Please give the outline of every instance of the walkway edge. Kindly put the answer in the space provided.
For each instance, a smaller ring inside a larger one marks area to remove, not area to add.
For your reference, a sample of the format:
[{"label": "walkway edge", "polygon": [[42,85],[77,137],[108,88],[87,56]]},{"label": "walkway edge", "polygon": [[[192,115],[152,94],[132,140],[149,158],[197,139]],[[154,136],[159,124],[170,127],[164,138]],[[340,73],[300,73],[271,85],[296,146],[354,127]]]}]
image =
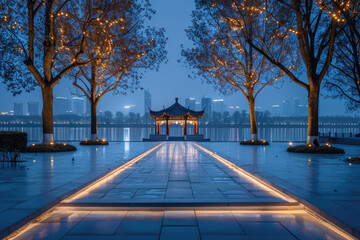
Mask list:
[{"label": "walkway edge", "polygon": [[77,195],[95,185],[99,182],[111,175],[114,174],[125,166],[128,167],[130,166],[139,160],[152,152],[162,145],[161,143],[152,148],[113,169],[100,175],[76,188],[75,188],[55,199],[41,208],[36,210],[22,219],[13,224],[6,228],[0,231],[0,239],[7,239],[14,235],[24,227],[41,216],[46,214],[50,212],[60,203],[64,200],[70,197]]},{"label": "walkway edge", "polygon": [[228,162],[231,166],[235,166],[237,168],[242,172],[246,172],[250,176],[262,183],[275,190],[297,201],[303,205],[304,209],[308,211],[312,215],[316,217],[326,223],[333,230],[337,232],[341,231],[344,234],[350,235],[355,239],[360,239],[360,232],[356,229],[341,221],[335,217],[322,210],[316,206],[304,199],[290,191],[278,185],[255,173],[250,172],[239,166],[233,163],[221,156],[213,152],[206,148],[195,143],[192,143],[197,147],[211,156],[218,160],[220,158]]}]

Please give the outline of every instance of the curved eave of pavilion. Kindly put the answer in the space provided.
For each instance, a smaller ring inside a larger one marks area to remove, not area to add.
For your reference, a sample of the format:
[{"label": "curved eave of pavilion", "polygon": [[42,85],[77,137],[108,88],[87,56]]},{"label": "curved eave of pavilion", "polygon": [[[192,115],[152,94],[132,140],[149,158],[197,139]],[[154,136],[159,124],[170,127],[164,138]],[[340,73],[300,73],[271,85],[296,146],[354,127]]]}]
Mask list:
[{"label": "curved eave of pavilion", "polygon": [[187,116],[197,118],[202,118],[204,115],[204,110],[200,111],[194,111],[190,110],[185,113],[181,114],[171,114],[163,110],[159,111],[154,111],[150,110],[150,116],[153,118],[161,118],[166,116],[171,117],[176,117]]}]

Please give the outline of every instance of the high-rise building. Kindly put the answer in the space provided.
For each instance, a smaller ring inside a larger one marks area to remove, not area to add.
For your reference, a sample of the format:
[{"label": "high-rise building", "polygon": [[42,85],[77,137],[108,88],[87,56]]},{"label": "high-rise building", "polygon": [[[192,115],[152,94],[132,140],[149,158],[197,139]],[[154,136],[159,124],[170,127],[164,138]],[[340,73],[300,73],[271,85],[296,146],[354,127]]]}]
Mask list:
[{"label": "high-rise building", "polygon": [[85,104],[85,100],[82,98],[77,97],[73,97],[72,100],[72,110],[73,114],[78,114],[76,115],[84,116]]},{"label": "high-rise building", "polygon": [[68,114],[72,112],[71,109],[71,100],[67,98],[63,97],[56,97],[54,100],[54,115],[63,115]]},{"label": "high-rise building", "polygon": [[86,99],[85,102],[85,114],[86,116],[90,116],[91,112],[91,106],[89,100]]},{"label": "high-rise building", "polygon": [[280,105],[272,105],[272,116],[280,116]]},{"label": "high-rise building", "polygon": [[211,98],[205,97],[204,96],[201,100],[201,105],[203,110],[204,108],[205,112],[204,119],[210,120],[211,119],[212,111],[212,102]]},{"label": "high-rise building", "polygon": [[150,112],[149,109],[151,109],[152,102],[152,98],[150,93],[149,90],[144,90],[144,115],[148,114]]},{"label": "high-rise building", "polygon": [[215,112],[223,113],[224,112],[226,108],[224,99],[214,99],[213,102],[213,106],[212,111]]},{"label": "high-rise building", "polygon": [[14,102],[14,115],[19,116],[25,115],[23,113],[23,105],[22,101],[21,103],[18,103]]},{"label": "high-rise building", "polygon": [[28,102],[28,114],[31,116],[38,116],[39,114],[39,102]]},{"label": "high-rise building", "polygon": [[293,99],[294,103],[294,109],[293,113],[295,116],[299,116],[300,112],[299,113],[300,109],[300,98],[295,98]]},{"label": "high-rise building", "polygon": [[185,101],[185,107],[189,108],[191,110],[196,110],[196,99],[194,98],[186,98]]},{"label": "high-rise building", "polygon": [[287,100],[283,100],[282,103],[282,116],[286,117],[290,116],[291,113],[290,108],[291,110],[290,102]]},{"label": "high-rise building", "polygon": [[202,110],[201,107],[201,103],[200,102],[196,102],[195,105],[195,111],[201,111]]}]

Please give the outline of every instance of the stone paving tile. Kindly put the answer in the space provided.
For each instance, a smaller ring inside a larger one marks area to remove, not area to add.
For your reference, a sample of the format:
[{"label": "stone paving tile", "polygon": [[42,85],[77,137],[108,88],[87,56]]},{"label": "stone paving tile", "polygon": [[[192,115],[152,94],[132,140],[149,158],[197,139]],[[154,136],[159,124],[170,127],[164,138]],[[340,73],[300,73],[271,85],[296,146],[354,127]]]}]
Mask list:
[{"label": "stone paving tile", "polygon": [[[77,239],[81,240],[90,239],[114,239],[118,240],[127,239],[141,240],[152,239],[172,240],[181,239],[219,239],[236,239],[257,240],[268,239],[272,240],[299,239],[310,239],[341,240],[345,239],[318,223],[316,219],[308,214],[304,211],[299,211],[283,213],[263,212],[252,213],[237,211],[130,211],[126,212],[122,211],[107,211],[103,212],[89,211],[77,211],[74,209],[70,212],[59,208],[48,216],[51,222],[44,221],[30,225],[27,231],[22,233],[13,239]],[[74,214],[76,221],[73,222],[64,220],[67,218],[71,219],[71,214]],[[80,214],[83,218],[79,218]]]},{"label": "stone paving tile", "polygon": [[[102,239],[106,240],[135,239],[155,239],[159,240],[194,239],[217,239],[221,240],[234,239],[260,240],[311,239],[344,239],[320,223],[317,219],[302,210],[291,210],[271,212],[251,211],[208,211],[204,210],[150,211],[110,211],[79,211],[76,207],[68,208],[59,207],[38,222],[30,224],[25,232],[19,233],[17,239]],[[256,185],[247,181],[236,180],[241,176],[232,174],[212,158],[207,157],[190,144],[178,143],[167,143],[152,154],[141,160],[130,171],[125,171],[126,178],[121,173],[107,181],[96,191],[88,191],[80,200],[86,204],[86,201],[98,203],[105,200],[120,201],[131,199],[155,201],[161,198],[171,202],[178,202],[182,199],[193,201],[206,199],[213,202],[234,197],[236,201],[251,202],[255,200],[267,202],[278,202],[280,198],[274,197],[271,191],[260,190]],[[202,180],[206,178],[207,182],[192,182],[190,177],[186,180],[171,180],[170,175],[189,176],[194,176],[197,167]],[[123,188],[122,185],[131,186],[136,188]],[[165,187],[157,188],[159,182]],[[161,172],[160,178],[156,173]],[[136,181],[137,177],[142,181]]]},{"label": "stone paving tile", "polygon": [[198,223],[201,235],[243,235],[245,234],[244,230],[242,229],[234,217],[231,212],[214,212],[196,211],[196,216]]},{"label": "stone paving tile", "polygon": [[163,225],[170,226],[174,225],[174,226],[178,225],[183,226],[196,226],[197,224],[196,220],[195,213],[194,211],[165,211],[164,214]]},{"label": "stone paving tile", "polygon": [[[239,200],[240,201],[266,201],[271,202],[278,201],[283,202],[284,200],[279,198],[274,194],[253,183],[243,179],[239,174],[235,174],[233,170],[219,163],[219,161],[200,151],[191,143],[166,143],[144,158],[140,160],[133,166],[126,173],[122,172],[118,175],[111,178],[111,182],[105,182],[98,187],[82,197],[76,197],[71,201],[76,203],[87,202],[107,202],[111,201],[115,203],[119,201],[137,202],[141,200],[153,200],[175,202],[188,201],[192,199],[198,201],[213,202],[220,201],[222,202]],[[103,195],[96,195],[93,193],[103,193]],[[119,193],[114,189],[122,189]]]},{"label": "stone paving tile", "polygon": [[[88,182],[97,177],[120,165],[126,161],[138,155],[155,146],[158,143],[151,143],[133,142],[131,143],[112,143],[107,146],[81,146],[77,145],[78,150],[74,152],[60,153],[44,153],[38,154],[28,153],[24,155],[24,160],[27,161],[24,168],[0,168],[0,220],[8,219],[8,221],[0,221],[0,235],[6,232],[6,228],[35,212],[39,209],[46,206],[56,199]],[[97,190],[104,192],[106,188]],[[71,161],[73,157],[76,161]]]},{"label": "stone paving tile", "polygon": [[[346,155],[304,154],[289,153],[285,151],[288,146],[288,143],[278,143],[274,142],[265,148],[254,146],[244,146],[237,143],[213,143],[201,143],[200,145],[214,152],[230,161],[249,172],[259,176],[304,199],[323,211],[331,215],[340,221],[357,230],[359,238],[360,236],[360,225],[357,220],[360,219],[360,189],[358,186],[358,180],[360,177],[360,165],[354,164],[350,165],[342,161],[349,156],[353,157],[360,156],[360,148],[357,146],[339,145],[338,147],[342,148],[346,151]],[[255,190],[249,183],[242,184],[245,188]]]},{"label": "stone paving tile", "polygon": [[195,226],[164,226],[161,231],[160,240],[170,240],[168,239],[175,240],[181,240],[185,239],[190,240],[200,240],[200,235],[197,227]]}]

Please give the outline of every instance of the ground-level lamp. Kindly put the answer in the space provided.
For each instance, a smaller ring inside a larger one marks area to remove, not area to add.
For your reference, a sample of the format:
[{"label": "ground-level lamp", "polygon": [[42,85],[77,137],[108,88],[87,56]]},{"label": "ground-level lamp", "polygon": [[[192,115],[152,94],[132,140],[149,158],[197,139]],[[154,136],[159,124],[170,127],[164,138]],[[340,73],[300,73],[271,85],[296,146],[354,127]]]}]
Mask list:
[{"label": "ground-level lamp", "polygon": [[293,146],[293,142],[289,142],[289,147],[292,147]]}]

